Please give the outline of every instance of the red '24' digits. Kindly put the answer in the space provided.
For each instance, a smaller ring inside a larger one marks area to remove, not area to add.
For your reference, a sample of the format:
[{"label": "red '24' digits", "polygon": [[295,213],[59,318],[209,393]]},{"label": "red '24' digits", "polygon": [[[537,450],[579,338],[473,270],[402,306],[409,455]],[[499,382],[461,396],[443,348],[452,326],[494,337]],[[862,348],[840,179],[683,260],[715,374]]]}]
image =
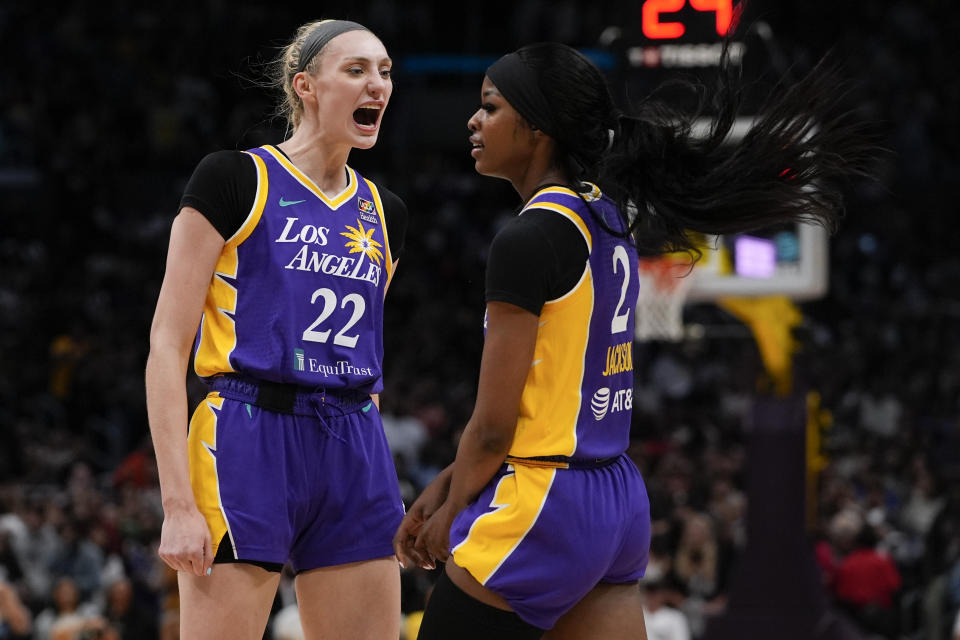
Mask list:
[{"label": "red '24' digits", "polygon": [[[681,37],[685,32],[685,25],[681,22],[660,22],[661,14],[680,11],[684,7],[686,0],[647,0],[642,7],[642,26],[645,37],[652,39],[673,39]],[[716,30],[718,35],[722,36],[726,35],[731,25],[733,14],[732,0],[690,0],[691,7],[700,12],[713,11],[716,15]]]}]

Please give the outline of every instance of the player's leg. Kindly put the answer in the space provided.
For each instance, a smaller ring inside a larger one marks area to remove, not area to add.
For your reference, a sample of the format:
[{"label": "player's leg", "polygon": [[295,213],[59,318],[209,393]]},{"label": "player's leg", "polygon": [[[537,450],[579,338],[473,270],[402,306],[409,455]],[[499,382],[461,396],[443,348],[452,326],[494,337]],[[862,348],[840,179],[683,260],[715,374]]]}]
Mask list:
[{"label": "player's leg", "polygon": [[[613,506],[610,523],[598,530],[609,534],[619,530],[617,554],[608,567],[606,575],[568,611],[562,615],[552,629],[544,636],[545,640],[585,640],[595,638],[610,640],[646,640],[647,636],[638,581],[647,564],[650,540],[649,504],[642,479],[635,465],[623,455],[616,463],[589,475],[586,481],[595,482],[583,495],[605,495]],[[585,537],[585,547],[599,547],[602,539]],[[611,494],[620,497],[623,501],[617,502],[610,498]]]},{"label": "player's leg", "polygon": [[293,430],[292,417],[271,412],[249,404],[243,400],[255,400],[256,393],[240,399],[223,397],[220,391],[212,391],[198,406],[191,420],[188,438],[191,483],[198,508],[208,523],[215,557],[211,575],[200,576],[179,572],[178,577],[180,596],[180,626],[182,639],[230,638],[259,640],[263,634],[280,579],[279,569],[286,558],[293,534],[292,526],[287,526],[290,511],[286,501],[289,486],[300,481],[298,477],[288,477],[288,466],[274,462],[284,459],[284,434]]},{"label": "player's leg", "polygon": [[393,460],[376,407],[369,397],[332,397],[328,394],[315,419],[302,423],[314,425],[316,438],[306,462],[316,471],[310,482],[314,492],[323,498],[313,502],[312,521],[301,530],[290,554],[291,564],[297,575],[295,583],[301,621],[306,638],[310,640],[394,640],[399,637],[401,620],[399,563],[393,553],[392,538],[403,517],[403,504]]},{"label": "player's leg", "polygon": [[421,623],[418,640],[446,640],[452,638],[459,640],[486,640],[493,638],[500,640],[540,640],[544,631],[522,620],[501,597],[485,588],[473,579],[466,570],[457,566],[451,559],[447,563],[446,568],[434,587]]},{"label": "player's leg", "polygon": [[399,637],[401,616],[400,605],[400,579],[398,562],[394,556],[309,570],[296,575],[295,585],[298,603],[303,603],[299,609],[302,626],[307,640],[371,640],[394,639]]},{"label": "player's leg", "polygon": [[595,638],[603,638],[607,640],[646,640],[647,636],[642,607],[641,594],[636,583],[624,584],[610,584],[600,583],[576,605],[559,619],[555,627],[544,635],[544,640],[587,640]]},{"label": "player's leg", "polygon": [[280,579],[280,574],[256,566],[245,564],[218,564],[214,565],[210,576],[200,576],[179,572],[178,578],[180,594],[180,640],[258,640],[262,638]]}]

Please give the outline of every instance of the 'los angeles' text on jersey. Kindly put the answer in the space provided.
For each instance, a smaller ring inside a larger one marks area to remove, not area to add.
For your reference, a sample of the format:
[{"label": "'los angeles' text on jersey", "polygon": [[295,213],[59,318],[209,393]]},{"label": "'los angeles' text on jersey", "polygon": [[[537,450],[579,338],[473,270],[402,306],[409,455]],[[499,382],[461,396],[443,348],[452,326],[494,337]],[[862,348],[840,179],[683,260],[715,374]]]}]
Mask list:
[{"label": "'los angeles' text on jersey", "polygon": [[589,247],[589,258],[579,283],[561,298],[546,302],[542,310],[532,366],[523,392],[515,437],[510,455],[518,457],[553,456],[557,455],[591,459],[611,457],[623,453],[628,447],[633,396],[633,353],[634,317],[639,288],[637,252],[630,239],[613,235],[601,226],[597,216],[612,230],[621,231],[624,227],[614,202],[601,194],[596,187],[582,198],[572,190],[560,187],[548,187],[541,190],[530,200],[521,213],[530,209],[550,210],[567,218],[577,226]]},{"label": "'los angeles' text on jersey", "polygon": [[348,185],[339,195],[328,197],[277,149],[267,146],[248,151],[259,172],[255,205],[239,231],[225,243],[206,301],[196,344],[195,370],[203,378],[222,373],[239,372],[262,379],[328,389],[353,388],[377,394],[381,389],[383,299],[393,268],[380,196],[376,186],[347,166]]}]

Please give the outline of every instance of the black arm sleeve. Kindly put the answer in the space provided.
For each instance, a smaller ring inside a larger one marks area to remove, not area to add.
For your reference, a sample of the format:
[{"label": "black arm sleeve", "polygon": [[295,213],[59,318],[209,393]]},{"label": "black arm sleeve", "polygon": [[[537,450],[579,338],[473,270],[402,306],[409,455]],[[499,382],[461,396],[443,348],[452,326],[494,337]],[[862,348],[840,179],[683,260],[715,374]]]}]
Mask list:
[{"label": "black arm sleeve", "polygon": [[394,261],[398,260],[405,246],[405,239],[408,223],[408,210],[402,199],[386,188],[378,185],[384,210],[384,219],[386,225],[391,254]]},{"label": "black arm sleeve", "polygon": [[238,151],[219,151],[206,155],[199,163],[187,184],[180,202],[179,210],[188,205],[197,210],[206,217],[225,240],[233,236],[240,228],[252,209],[256,197],[257,181],[257,171],[253,160],[248,154]]},{"label": "black arm sleeve", "polygon": [[486,300],[512,303],[539,316],[545,302],[562,297],[575,286],[582,276],[589,253],[586,241],[574,222],[554,212],[540,209],[531,209],[511,220],[495,237],[490,249],[486,277]]},{"label": "black arm sleeve", "polygon": [[[188,182],[178,208],[189,206],[201,212],[225,239],[232,237],[240,228],[252,209],[256,197],[257,181],[256,167],[248,154],[238,151],[218,151],[203,157]],[[394,192],[379,186],[392,256],[395,261],[403,251],[408,220],[408,212],[405,204]]]}]

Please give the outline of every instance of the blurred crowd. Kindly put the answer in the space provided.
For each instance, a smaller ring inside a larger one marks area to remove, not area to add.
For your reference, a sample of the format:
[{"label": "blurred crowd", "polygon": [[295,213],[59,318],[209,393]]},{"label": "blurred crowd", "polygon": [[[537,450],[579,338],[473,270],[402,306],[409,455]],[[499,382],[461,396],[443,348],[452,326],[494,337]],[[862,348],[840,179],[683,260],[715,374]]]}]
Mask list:
[{"label": "blurred crowd", "polygon": [[[149,7],[79,1],[62,8],[5,3],[0,10],[0,212],[0,639],[177,638],[176,578],[156,556],[162,515],[144,405],[143,376],[150,320],[162,274],[167,235],[184,182],[204,152],[280,141],[284,125],[270,119],[271,97],[254,82],[261,64],[306,19],[260,3],[158,3]],[[955,252],[957,208],[946,180],[960,171],[960,85],[954,79],[960,16],[943,1],[805,2],[771,15],[780,54],[801,69],[832,45],[859,82],[857,112],[879,124],[888,153],[876,180],[849,184],[847,219],[831,243],[831,289],[824,299],[803,305],[798,381],[818,392],[829,415],[822,434],[826,466],[820,475],[810,541],[831,607],[857,624],[866,637],[953,640],[960,601],[960,259]],[[408,502],[451,458],[472,406],[482,341],[484,259],[489,240],[518,204],[508,185],[474,176],[467,154],[420,147],[415,155],[397,141],[417,141],[400,112],[386,123],[381,147],[353,158],[355,167],[405,198],[411,214],[405,251],[389,294],[386,323],[385,425]],[[650,566],[643,584],[652,639],[701,638],[729,601],[731,580],[746,549],[748,415],[764,370],[749,332],[730,330],[721,337],[637,345],[632,455],[649,485],[654,530]],[[361,9],[329,5],[329,13],[364,21],[381,34],[400,63],[396,85],[411,92],[430,81],[402,76],[403,54],[441,51],[498,53],[539,37],[593,47],[608,21],[629,3],[528,2],[436,8],[431,3],[378,0]],[[403,610],[414,626],[436,574],[415,569],[403,573]],[[296,638],[295,604],[285,573],[267,636]],[[688,308],[688,321],[735,327],[735,321],[711,304]],[[479,77],[441,79],[476,92]],[[187,384],[194,403],[204,390],[192,375]]]}]

